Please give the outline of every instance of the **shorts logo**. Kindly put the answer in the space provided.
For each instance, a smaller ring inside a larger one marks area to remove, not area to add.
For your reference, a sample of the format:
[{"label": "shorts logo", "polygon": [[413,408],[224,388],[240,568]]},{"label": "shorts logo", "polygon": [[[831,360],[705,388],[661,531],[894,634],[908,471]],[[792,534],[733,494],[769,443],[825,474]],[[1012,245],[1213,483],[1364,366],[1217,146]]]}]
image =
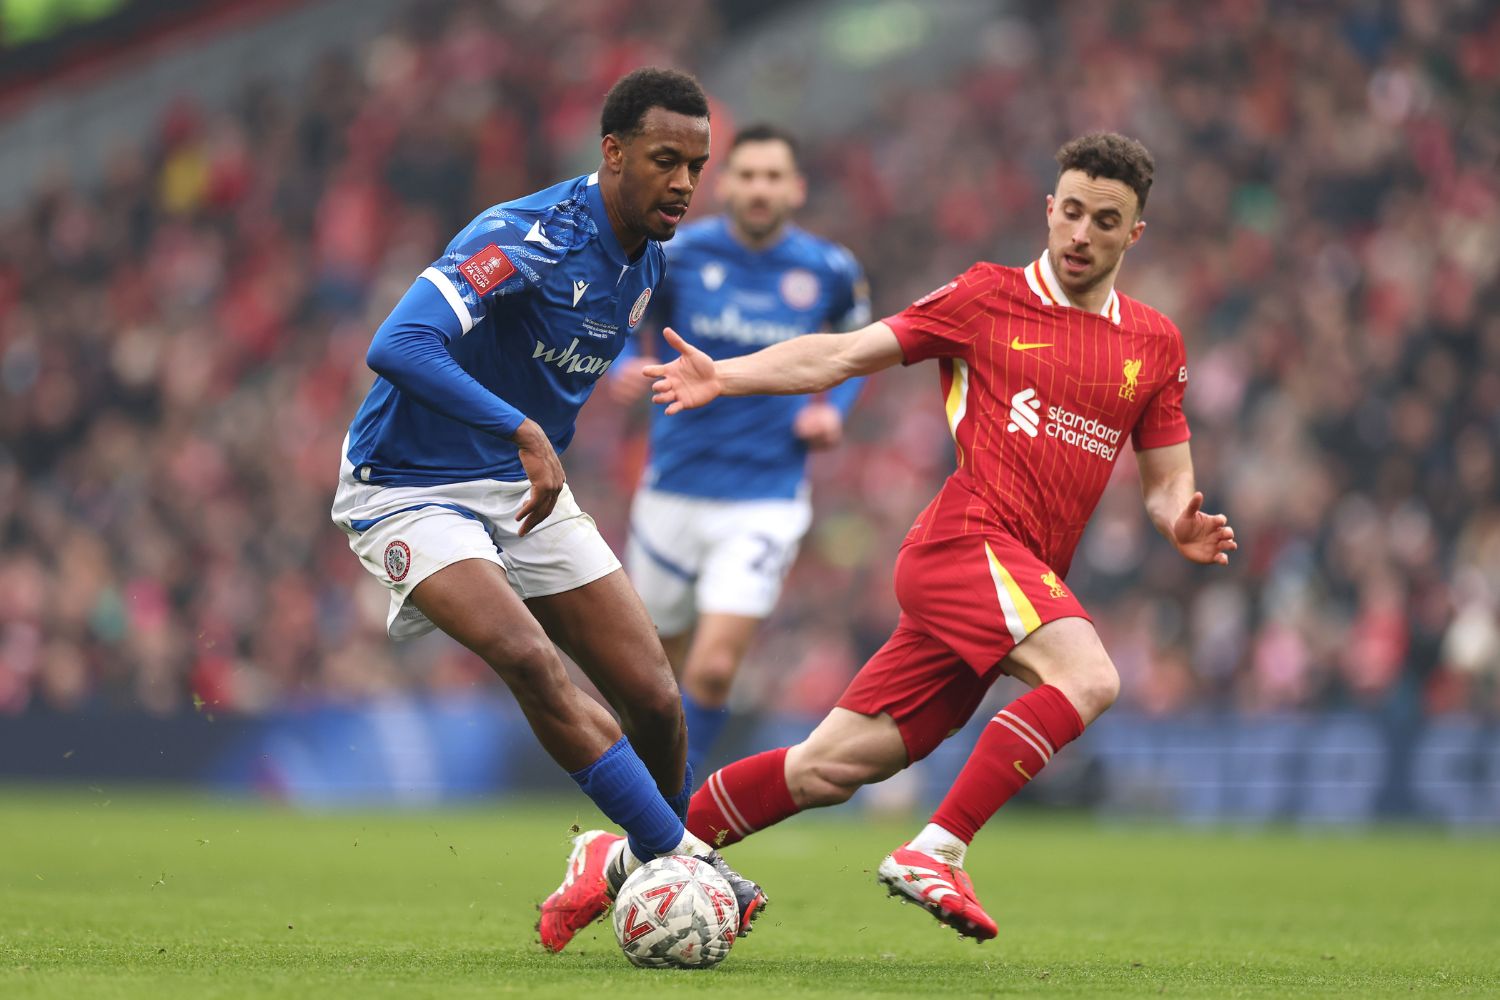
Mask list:
[{"label": "shorts logo", "polygon": [[384,566],[387,574],[393,582],[400,582],[407,576],[411,562],[410,550],[406,543],[398,539],[389,543],[384,552]]},{"label": "shorts logo", "polygon": [[652,294],[652,289],[647,286],[642,292],[633,305],[629,314],[628,323],[629,327],[633,329],[643,317]]},{"label": "shorts logo", "polygon": [[1127,359],[1123,366],[1123,383],[1119,391],[1119,397],[1133,402],[1136,398],[1136,392],[1139,374],[1143,363],[1142,359]]},{"label": "shorts logo", "polygon": [[785,272],[780,281],[780,293],[782,298],[790,308],[800,310],[811,308],[817,301],[820,290],[818,279],[812,272],[799,267]]},{"label": "shorts logo", "polygon": [[1067,591],[1056,575],[1055,571],[1049,571],[1045,574],[1041,576],[1041,582],[1049,588],[1049,596],[1055,599],[1059,599],[1068,596]]},{"label": "shorts logo", "polygon": [[490,244],[460,265],[460,270],[480,296],[486,294],[516,273],[516,267],[496,244]]}]

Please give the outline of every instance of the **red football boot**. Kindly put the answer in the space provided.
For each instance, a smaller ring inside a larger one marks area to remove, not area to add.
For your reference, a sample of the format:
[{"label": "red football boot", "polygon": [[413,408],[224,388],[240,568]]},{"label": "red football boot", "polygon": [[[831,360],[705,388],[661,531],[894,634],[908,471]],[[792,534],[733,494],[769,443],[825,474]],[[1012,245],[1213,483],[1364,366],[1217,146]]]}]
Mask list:
[{"label": "red football boot", "polygon": [[885,858],[878,868],[878,880],[887,887],[889,894],[916,902],[943,923],[953,928],[961,935],[981,941],[996,938],[998,931],[997,923],[984,911],[977,898],[972,882],[965,871],[928,854],[913,850],[904,844]]},{"label": "red football boot", "polygon": [[552,952],[561,952],[579,931],[606,914],[612,901],[605,870],[612,845],[624,838],[603,830],[591,830],[576,836],[561,886],[539,905],[540,917],[537,928],[543,947]]}]

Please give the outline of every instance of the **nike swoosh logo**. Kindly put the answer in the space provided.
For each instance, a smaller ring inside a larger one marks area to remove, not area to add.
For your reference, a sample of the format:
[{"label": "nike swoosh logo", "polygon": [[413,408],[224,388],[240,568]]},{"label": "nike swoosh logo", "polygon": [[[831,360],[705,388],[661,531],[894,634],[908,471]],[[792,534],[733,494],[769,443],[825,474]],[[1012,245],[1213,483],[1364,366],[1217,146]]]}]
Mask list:
[{"label": "nike swoosh logo", "polygon": [[1016,771],[1029,781],[1032,780],[1032,776],[1025,770],[1020,760],[1014,760],[1013,765]]},{"label": "nike swoosh logo", "polygon": [[1009,345],[1012,350],[1023,351],[1054,346],[1052,343],[1022,343],[1017,336],[1013,338]]}]

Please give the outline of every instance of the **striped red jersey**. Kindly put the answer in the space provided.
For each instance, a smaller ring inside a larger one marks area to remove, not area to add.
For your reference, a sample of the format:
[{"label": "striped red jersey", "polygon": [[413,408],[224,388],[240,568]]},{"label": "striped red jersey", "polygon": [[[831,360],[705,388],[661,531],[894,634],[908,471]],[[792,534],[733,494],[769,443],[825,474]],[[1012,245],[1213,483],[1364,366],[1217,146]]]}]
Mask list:
[{"label": "striped red jersey", "polygon": [[[885,321],[896,334],[907,364],[940,358],[942,392],[959,464],[949,483],[975,495],[966,530],[997,528],[1018,539],[1060,575],[1066,574],[1076,547],[1108,481],[1126,438],[1139,450],[1178,444],[1191,436],[1182,406],[1187,374],[1182,338],[1174,324],[1154,309],[1114,292],[1099,314],[1072,307],[1044,255],[1023,269],[982,262]],[[911,537],[922,537],[920,520]]]}]

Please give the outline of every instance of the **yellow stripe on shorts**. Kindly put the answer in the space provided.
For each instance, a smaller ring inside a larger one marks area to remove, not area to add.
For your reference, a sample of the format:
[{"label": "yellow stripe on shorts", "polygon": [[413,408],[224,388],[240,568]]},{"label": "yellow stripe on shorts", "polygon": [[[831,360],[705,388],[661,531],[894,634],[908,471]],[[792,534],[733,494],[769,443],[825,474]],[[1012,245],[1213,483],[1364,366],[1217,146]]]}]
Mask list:
[{"label": "yellow stripe on shorts", "polygon": [[1034,607],[1008,570],[1002,565],[986,541],[984,545],[996,591],[1012,640],[1018,644],[1042,623]]}]

